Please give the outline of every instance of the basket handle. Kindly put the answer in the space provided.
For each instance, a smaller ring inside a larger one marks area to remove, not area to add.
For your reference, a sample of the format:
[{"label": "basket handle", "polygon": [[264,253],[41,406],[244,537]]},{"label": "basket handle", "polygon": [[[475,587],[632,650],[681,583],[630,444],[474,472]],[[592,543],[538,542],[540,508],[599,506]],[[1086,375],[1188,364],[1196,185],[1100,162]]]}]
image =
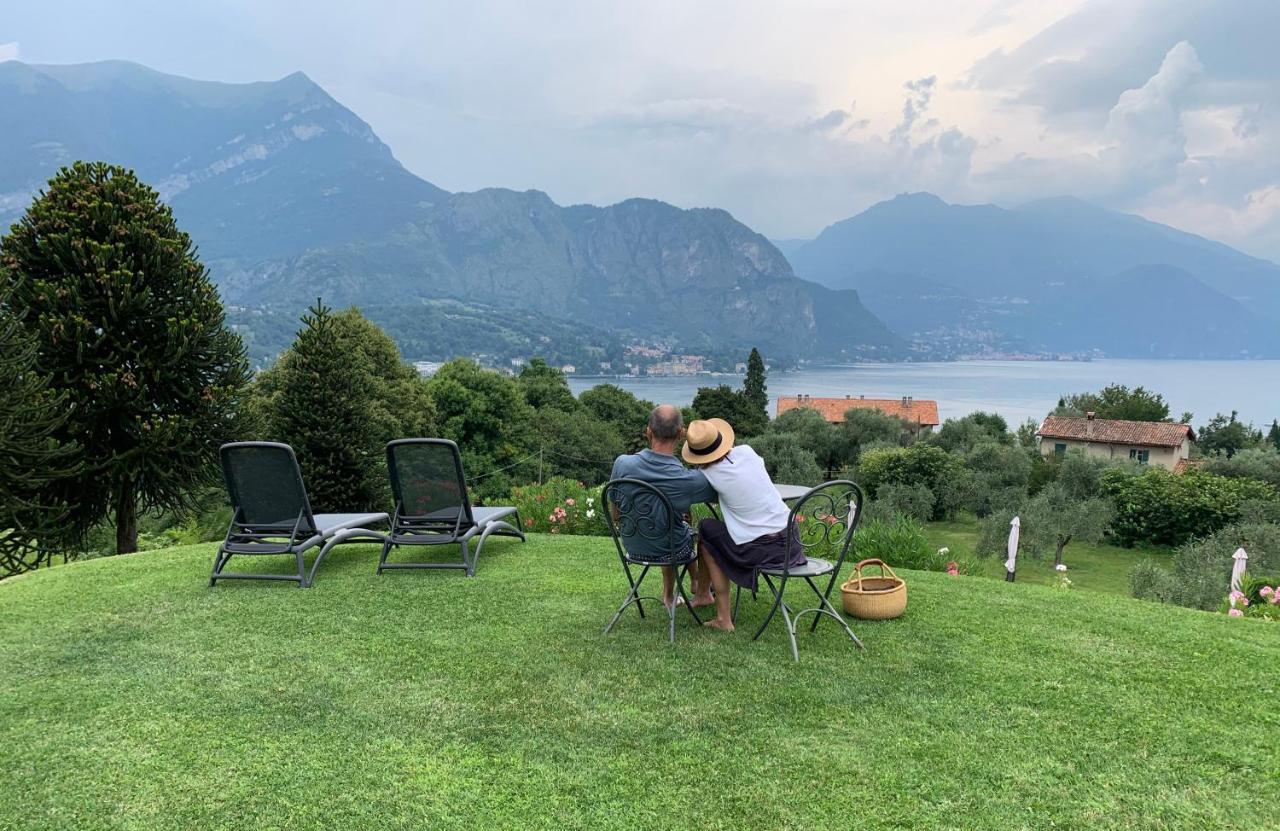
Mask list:
[{"label": "basket handle", "polygon": [[856,582],[860,588],[863,578],[862,569],[867,566],[879,566],[882,576],[887,576],[897,580],[901,579],[893,572],[891,567],[882,560],[877,558],[869,558],[858,562],[855,566],[851,582]]}]

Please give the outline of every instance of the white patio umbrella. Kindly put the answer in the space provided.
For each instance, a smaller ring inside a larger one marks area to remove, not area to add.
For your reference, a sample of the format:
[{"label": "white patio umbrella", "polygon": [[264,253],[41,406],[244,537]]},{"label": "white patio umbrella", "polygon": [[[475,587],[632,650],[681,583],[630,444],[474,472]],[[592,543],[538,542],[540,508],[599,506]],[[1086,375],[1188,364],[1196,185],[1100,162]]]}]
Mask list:
[{"label": "white patio umbrella", "polygon": [[1009,582],[1015,582],[1016,562],[1019,542],[1020,528],[1020,517],[1014,516],[1011,521],[1011,526],[1008,540],[1007,551],[1008,556],[1005,562],[1006,572],[1006,580]]},{"label": "white patio umbrella", "polygon": [[1233,566],[1231,576],[1231,591],[1240,591],[1241,587],[1241,578],[1247,567],[1248,554],[1243,548],[1238,548],[1233,555]]}]

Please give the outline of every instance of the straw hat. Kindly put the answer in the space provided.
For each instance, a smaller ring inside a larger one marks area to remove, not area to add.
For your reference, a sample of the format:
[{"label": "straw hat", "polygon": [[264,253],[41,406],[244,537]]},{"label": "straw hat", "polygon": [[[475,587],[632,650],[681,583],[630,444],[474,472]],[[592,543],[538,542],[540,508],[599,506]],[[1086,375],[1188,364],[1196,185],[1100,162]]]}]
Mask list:
[{"label": "straw hat", "polygon": [[733,428],[723,419],[714,418],[706,420],[695,420],[688,425],[686,441],[682,449],[682,458],[692,464],[707,464],[717,461],[727,455],[733,447],[735,438]]}]

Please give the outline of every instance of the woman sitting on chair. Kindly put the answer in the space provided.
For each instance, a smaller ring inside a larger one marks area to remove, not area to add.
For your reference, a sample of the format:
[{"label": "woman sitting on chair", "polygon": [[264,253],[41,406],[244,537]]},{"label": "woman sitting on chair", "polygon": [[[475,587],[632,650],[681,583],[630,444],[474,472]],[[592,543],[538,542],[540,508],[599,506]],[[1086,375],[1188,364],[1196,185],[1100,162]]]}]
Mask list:
[{"label": "woman sitting on chair", "polygon": [[[730,582],[755,591],[759,569],[802,565],[807,561],[797,540],[787,540],[786,531],[790,512],[774,486],[760,456],[748,445],[734,446],[733,428],[721,418],[690,422],[682,455],[685,461],[701,469],[718,495],[723,519],[703,519],[698,526],[699,558],[715,592],[716,616],[704,624],[725,631],[734,631],[730,602]],[[710,605],[712,599],[705,593],[694,600],[694,606]]]}]

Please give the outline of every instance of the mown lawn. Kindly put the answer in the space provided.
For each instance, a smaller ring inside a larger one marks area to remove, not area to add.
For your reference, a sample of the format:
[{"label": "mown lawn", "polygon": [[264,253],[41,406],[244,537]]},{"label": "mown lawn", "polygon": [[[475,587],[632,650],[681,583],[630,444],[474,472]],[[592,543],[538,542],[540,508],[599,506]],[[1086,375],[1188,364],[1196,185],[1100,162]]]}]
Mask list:
[{"label": "mown lawn", "polygon": [[[603,539],[543,536],[526,544],[493,540],[473,580],[452,572],[374,574],[374,547],[339,548],[310,591],[272,583],[205,586],[212,545],[71,564],[0,583],[0,828],[429,828],[434,829],[779,828],[1260,828],[1280,795],[1279,629],[1271,625],[1086,592],[910,572],[911,606],[903,620],[856,626],[869,648],[860,654],[829,624],[801,640],[801,664],[792,664],[780,627],[761,640],[697,630],[682,619],[673,649],[656,621],[629,616],[606,638],[599,631],[624,591],[616,560]],[[765,606],[746,604],[745,623],[761,619]]]},{"label": "mown lawn", "polygon": [[[1167,549],[1137,546],[1130,549],[1104,544],[1073,542],[1066,547],[1064,559],[1073,588],[1130,596],[1129,574],[1140,561],[1150,559],[1161,565],[1168,565],[1172,555]],[[974,553],[980,531],[980,521],[973,516],[963,516],[954,521],[934,522],[925,525],[926,536],[934,547],[949,547],[952,554],[976,560],[983,575],[1001,579],[1005,578],[1004,557],[977,557]],[[1053,583],[1057,578],[1051,554],[1041,559],[1019,556],[1016,577],[1018,581],[1045,585]]]}]

